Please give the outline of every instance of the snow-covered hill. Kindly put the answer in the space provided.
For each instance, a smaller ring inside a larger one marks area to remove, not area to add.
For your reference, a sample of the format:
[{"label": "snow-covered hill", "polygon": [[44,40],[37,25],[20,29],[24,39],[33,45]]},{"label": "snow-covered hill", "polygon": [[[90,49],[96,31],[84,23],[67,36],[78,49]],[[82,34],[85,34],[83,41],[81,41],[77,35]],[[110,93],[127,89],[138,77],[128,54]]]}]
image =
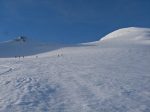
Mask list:
[{"label": "snow-covered hill", "polygon": [[9,58],[12,57],[27,56],[35,55],[41,53],[55,50],[60,48],[61,47],[65,46],[64,45],[56,44],[51,44],[53,43],[48,44],[47,42],[47,44],[43,43],[35,42],[28,40],[23,40],[19,38],[16,39],[4,42],[1,42],[0,45],[0,58],[7,58],[5,57]]},{"label": "snow-covered hill", "polygon": [[[67,47],[62,47],[60,46],[55,49],[51,50],[52,45],[50,46],[46,46],[46,50],[40,52],[38,46],[28,47],[32,45],[26,44],[22,49],[24,55],[31,55],[24,58],[15,58],[7,51],[12,51],[18,53],[18,50],[13,50],[21,44],[12,42],[10,42],[14,44],[6,43],[0,44],[0,58],[0,68],[0,112],[150,112],[150,40],[150,29],[136,28],[124,28],[116,31],[106,36],[99,41],[95,42],[82,44],[77,46]],[[39,51],[35,53],[29,53],[25,50],[29,47],[30,51]],[[6,56],[12,58],[3,58]]]},{"label": "snow-covered hill", "polygon": [[123,28],[113,32],[107,35],[103,38],[100,40],[110,40],[108,39],[122,40],[127,41],[128,40],[129,41],[134,40],[132,41],[139,40],[150,40],[149,35],[150,37],[150,29],[146,28],[138,28],[134,27],[131,27],[127,28]]}]

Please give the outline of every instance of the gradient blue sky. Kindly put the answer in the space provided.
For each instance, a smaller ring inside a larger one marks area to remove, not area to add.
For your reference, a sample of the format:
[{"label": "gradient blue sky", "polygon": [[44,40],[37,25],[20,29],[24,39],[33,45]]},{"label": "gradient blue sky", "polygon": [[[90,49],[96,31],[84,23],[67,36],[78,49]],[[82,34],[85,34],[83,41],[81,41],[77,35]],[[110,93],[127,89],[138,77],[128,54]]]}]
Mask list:
[{"label": "gradient blue sky", "polygon": [[150,0],[0,0],[0,41],[4,41],[10,39],[12,39],[20,35],[26,36],[32,39],[37,39],[37,40],[54,42],[69,43],[73,43],[86,42],[98,40],[105,35],[119,28],[135,26],[138,27],[150,27]]}]

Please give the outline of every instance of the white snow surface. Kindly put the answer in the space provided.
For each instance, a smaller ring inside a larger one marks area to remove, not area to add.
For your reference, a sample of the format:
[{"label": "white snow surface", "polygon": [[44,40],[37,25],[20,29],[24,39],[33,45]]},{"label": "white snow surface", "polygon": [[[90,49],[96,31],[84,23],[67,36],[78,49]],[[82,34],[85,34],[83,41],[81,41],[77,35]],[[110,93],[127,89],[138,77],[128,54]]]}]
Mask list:
[{"label": "white snow surface", "polygon": [[149,36],[150,38],[150,29],[146,28],[138,28],[134,27],[130,27],[128,28],[123,28],[115,31],[107,35],[103,38],[101,39],[102,41],[106,40],[104,41],[109,40],[119,40],[128,41],[132,41],[130,40],[134,41],[139,40],[137,41],[142,40],[150,40]]},{"label": "white snow surface", "polygon": [[[150,34],[149,36],[150,29],[138,28],[125,28],[112,33],[106,36],[102,39],[100,41],[67,47],[47,45],[39,45],[27,44],[20,49],[14,49],[19,48],[20,44],[11,42],[0,43],[0,108],[0,112],[150,112],[150,41]],[[25,57],[17,58],[13,57],[17,55],[25,55]]]}]

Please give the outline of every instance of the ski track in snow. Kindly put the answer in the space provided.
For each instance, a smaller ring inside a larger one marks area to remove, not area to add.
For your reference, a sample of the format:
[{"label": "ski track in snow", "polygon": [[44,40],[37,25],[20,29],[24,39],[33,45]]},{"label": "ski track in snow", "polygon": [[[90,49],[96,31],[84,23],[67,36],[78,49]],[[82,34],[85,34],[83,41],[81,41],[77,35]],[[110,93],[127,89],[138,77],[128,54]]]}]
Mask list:
[{"label": "ski track in snow", "polygon": [[0,65],[0,70],[1,68],[4,69],[2,68],[7,69],[1,73],[0,74],[0,75],[4,75],[12,71],[14,68],[10,67],[11,66]]}]

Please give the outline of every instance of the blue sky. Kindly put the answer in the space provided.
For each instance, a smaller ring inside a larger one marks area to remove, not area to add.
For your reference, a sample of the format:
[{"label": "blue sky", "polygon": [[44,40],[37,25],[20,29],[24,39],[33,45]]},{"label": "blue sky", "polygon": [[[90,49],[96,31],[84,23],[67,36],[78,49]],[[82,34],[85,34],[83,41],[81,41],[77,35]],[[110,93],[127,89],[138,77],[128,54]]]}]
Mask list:
[{"label": "blue sky", "polygon": [[47,41],[57,43],[55,42],[64,43],[76,43],[93,41],[98,40],[105,35],[119,28],[135,26],[138,27],[150,27],[150,0],[0,0],[0,41],[6,41],[4,40],[12,39],[20,35],[24,35],[32,39],[36,39],[42,41]]}]

